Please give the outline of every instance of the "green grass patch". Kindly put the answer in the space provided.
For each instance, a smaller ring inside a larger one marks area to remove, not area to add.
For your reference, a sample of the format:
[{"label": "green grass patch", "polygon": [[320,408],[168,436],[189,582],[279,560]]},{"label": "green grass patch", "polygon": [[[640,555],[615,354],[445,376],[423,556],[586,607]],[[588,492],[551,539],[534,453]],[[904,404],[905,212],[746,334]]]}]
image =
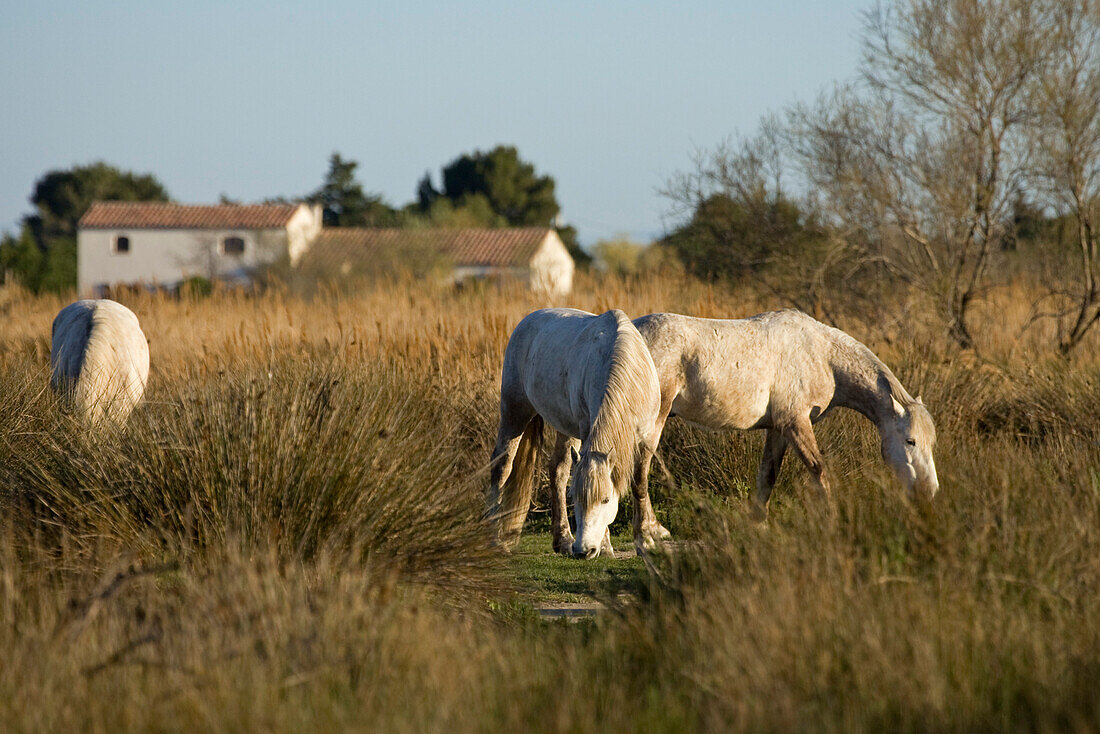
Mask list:
[{"label": "green grass patch", "polygon": [[[508,569],[517,588],[523,589],[521,597],[533,604],[585,602],[625,593],[636,594],[644,584],[646,571],[642,560],[636,557],[622,558],[599,557],[588,561],[569,558],[553,553],[549,532],[526,532],[521,538],[518,546],[509,557]],[[621,551],[631,549],[633,541],[631,535],[613,535],[612,541],[615,548]]]}]

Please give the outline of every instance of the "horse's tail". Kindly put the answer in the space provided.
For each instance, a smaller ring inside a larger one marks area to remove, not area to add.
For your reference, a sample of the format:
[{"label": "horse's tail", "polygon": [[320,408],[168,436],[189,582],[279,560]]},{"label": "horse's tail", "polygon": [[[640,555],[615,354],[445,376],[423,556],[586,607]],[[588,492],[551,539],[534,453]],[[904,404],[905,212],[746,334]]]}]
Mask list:
[{"label": "horse's tail", "polygon": [[538,460],[543,438],[543,418],[537,414],[528,422],[521,435],[520,440],[510,473],[500,490],[499,503],[499,541],[503,547],[510,549],[517,542],[534,494],[536,473],[538,468]]}]

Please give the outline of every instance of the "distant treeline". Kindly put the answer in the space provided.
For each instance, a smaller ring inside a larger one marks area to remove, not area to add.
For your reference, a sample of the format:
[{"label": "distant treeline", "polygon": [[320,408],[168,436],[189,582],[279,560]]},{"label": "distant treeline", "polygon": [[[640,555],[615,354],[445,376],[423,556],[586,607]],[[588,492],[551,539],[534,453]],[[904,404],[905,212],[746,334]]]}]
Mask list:
[{"label": "distant treeline", "polygon": [[[883,293],[905,287],[933,300],[943,320],[943,328],[961,348],[973,347],[969,316],[991,289],[1022,273],[1037,282],[1041,293],[1032,305],[1033,319],[1056,324],[1058,351],[1068,355],[1100,319],[1100,104],[1100,0],[891,0],[866,12],[861,39],[863,63],[855,80],[764,117],[756,134],[731,140],[698,154],[691,169],[674,176],[661,191],[669,204],[670,230],[651,248],[619,238],[593,246],[602,268],[637,274],[674,266],[707,280],[758,279],[783,300],[829,321],[839,299],[878,303]],[[541,175],[510,146],[460,156],[443,168],[439,189],[427,173],[419,183],[415,200],[399,208],[365,192],[355,177],[356,163],[333,153],[323,185],[303,198],[323,204],[328,226],[554,226],[560,211],[551,176]],[[64,289],[74,283],[74,223],[93,198],[167,199],[166,191],[153,179],[97,165],[46,174],[34,187],[35,214],[29,215],[19,236],[7,236],[0,247],[0,266],[34,289]],[[588,260],[571,227],[557,228],[581,265]]]},{"label": "distant treeline", "polygon": [[[556,198],[554,178],[536,173],[534,165],[521,159],[515,147],[500,145],[488,152],[477,151],[461,155],[442,168],[442,188],[436,188],[427,172],[417,186],[415,200],[401,207],[392,206],[379,195],[366,192],[356,177],[357,162],[332,153],[327,174],[318,189],[295,199],[321,204],[325,226],[430,227],[481,227],[540,226],[555,227],[576,260],[585,265],[591,257],[578,246],[575,228],[558,224],[560,208]],[[47,172],[35,184],[30,200],[36,210],[24,217],[19,234],[5,234],[0,241],[0,279],[15,280],[33,291],[66,291],[76,286],[76,224],[95,200],[142,201],[171,201],[166,188],[151,174],[134,174],[100,161],[87,165]],[[223,194],[222,203],[234,202]],[[281,196],[267,201],[283,201]]]}]

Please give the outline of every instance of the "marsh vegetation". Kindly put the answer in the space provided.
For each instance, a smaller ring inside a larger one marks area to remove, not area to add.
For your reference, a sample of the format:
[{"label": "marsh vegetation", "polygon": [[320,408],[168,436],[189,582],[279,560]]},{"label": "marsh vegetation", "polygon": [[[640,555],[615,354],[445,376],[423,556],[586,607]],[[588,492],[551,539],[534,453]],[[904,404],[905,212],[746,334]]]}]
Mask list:
[{"label": "marsh vegetation", "polygon": [[[151,371],[145,400],[123,429],[89,433],[57,406],[48,389],[49,324],[65,301],[7,288],[0,301],[0,730],[122,730],[657,731],[1095,730],[1100,723],[1094,685],[1100,676],[1100,398],[1094,334],[1068,359],[1057,356],[1042,322],[1026,330],[1033,286],[1021,279],[990,294],[970,317],[976,348],[961,350],[920,290],[895,289],[875,310],[833,303],[837,324],[866,343],[928,404],[937,422],[941,490],[932,509],[910,505],[881,460],[874,427],[843,411],[819,424],[818,435],[835,484],[836,514],[824,514],[797,462],[783,468],[767,527],[752,522],[747,499],[763,438],[755,433],[711,434],[670,421],[659,451],[675,482],[654,471],[651,486],[659,518],[684,545],[646,571],[639,559],[584,562],[552,556],[544,514],[534,513],[519,552],[507,558],[487,546],[481,515],[496,424],[501,358],[510,331],[525,313],[544,305],[517,287],[460,292],[413,281],[378,282],[364,291],[300,298],[279,291],[174,299],[138,295],[127,301],[150,339]],[[600,313],[613,305],[634,316],[658,310],[736,318],[781,305],[768,289],[736,288],[669,275],[637,278],[585,277],[568,304]],[[602,600],[606,611],[582,624],[544,623],[533,602]],[[628,539],[630,507],[624,503],[615,529]]]}]

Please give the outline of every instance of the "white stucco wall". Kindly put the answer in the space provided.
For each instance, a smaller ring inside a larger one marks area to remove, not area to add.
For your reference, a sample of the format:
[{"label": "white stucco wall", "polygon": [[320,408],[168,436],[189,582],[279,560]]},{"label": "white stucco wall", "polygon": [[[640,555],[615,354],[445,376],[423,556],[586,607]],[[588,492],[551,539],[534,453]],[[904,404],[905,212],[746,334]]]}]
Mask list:
[{"label": "white stucco wall", "polygon": [[288,242],[288,252],[291,265],[297,265],[302,255],[307,251],[309,246],[321,231],[322,225],[322,208],[320,204],[310,206],[302,205],[287,224]]},{"label": "white stucco wall", "polygon": [[[93,294],[99,286],[140,283],[170,287],[191,276],[232,278],[245,277],[252,268],[275,261],[288,251],[288,231],[282,229],[260,230],[84,229],[78,231],[78,288],[82,295]],[[239,256],[221,254],[224,237],[238,236],[244,240],[244,253]],[[129,253],[115,253],[115,239],[121,235],[130,237]]]},{"label": "white stucco wall", "polygon": [[529,282],[532,291],[552,297],[560,297],[569,294],[571,290],[575,264],[557,233],[551,230],[531,260]]}]

